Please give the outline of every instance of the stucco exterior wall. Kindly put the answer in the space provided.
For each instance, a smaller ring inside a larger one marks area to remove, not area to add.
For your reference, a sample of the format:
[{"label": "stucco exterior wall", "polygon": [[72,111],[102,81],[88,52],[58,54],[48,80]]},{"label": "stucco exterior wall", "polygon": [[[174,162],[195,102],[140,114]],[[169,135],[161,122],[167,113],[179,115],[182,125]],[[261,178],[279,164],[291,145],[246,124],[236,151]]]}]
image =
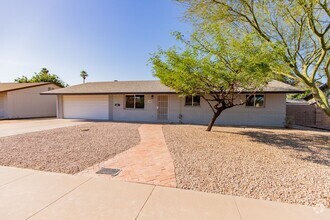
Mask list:
[{"label": "stucco exterior wall", "polygon": [[109,110],[108,115],[109,113],[109,120],[113,120],[113,95],[109,95],[108,98]]},{"label": "stucco exterior wall", "polygon": [[34,87],[17,90],[7,92],[7,101],[6,114],[6,118],[19,118],[42,117],[47,117],[56,116],[56,96],[52,95],[40,95],[41,91],[42,92],[48,91],[49,88],[55,88],[53,89],[60,88],[53,84],[45,85]]},{"label": "stucco exterior wall", "polygon": [[125,108],[125,95],[113,95],[113,120],[116,121],[139,121],[152,122],[156,121],[156,95],[152,99],[151,95],[147,94],[146,96],[145,94],[145,105],[144,109],[129,109]]},{"label": "stucco exterior wall", "polygon": [[[285,125],[286,109],[286,94],[265,94],[265,106],[260,108],[248,107],[244,105],[231,108],[224,111],[217,120],[215,124],[222,125],[271,126],[282,127]],[[145,105],[144,109],[129,109],[125,108],[125,95],[109,95],[109,120],[118,121],[145,122],[157,122],[157,99],[158,95],[146,94],[145,97]],[[168,120],[164,123],[178,123],[203,124],[207,124],[210,120],[213,113],[206,101],[201,99],[201,106],[185,106],[185,99],[175,94],[170,94],[169,96],[168,111]],[[63,103],[59,95],[58,100],[59,106],[58,108],[60,113],[61,111]],[[244,99],[246,95],[242,95],[242,99]],[[180,120],[179,115],[183,115]]]},{"label": "stucco exterior wall", "polygon": [[56,110],[57,118],[61,119],[64,118],[63,111],[63,97],[62,95],[58,95],[57,97],[56,95]]},{"label": "stucco exterior wall", "polygon": [[[221,116],[217,119],[216,124],[221,125],[243,125],[266,126],[273,126],[282,127],[285,125],[286,109],[286,94],[265,94],[265,107],[260,108],[248,107],[244,105],[231,108],[224,111]],[[180,123],[179,115],[182,115],[181,123],[202,124],[207,124],[212,116],[212,111],[205,100],[201,99],[201,106],[185,106],[185,100],[174,94],[169,95],[169,113],[167,122],[172,123]],[[113,120],[124,121],[148,121],[155,122],[157,118],[157,96],[156,94],[152,100],[151,95],[145,95],[145,109],[124,109],[124,95],[114,95],[114,103],[120,104],[120,106],[113,106]],[[243,95],[242,99],[246,98]]]},{"label": "stucco exterior wall", "polygon": [[[226,110],[220,115],[215,124],[222,125],[237,125],[270,126],[282,127],[285,125],[286,107],[286,94],[265,94],[265,107],[257,108],[251,107],[247,107],[244,105],[234,107]],[[201,124],[207,124],[210,120],[213,113],[207,102],[201,98],[201,102],[200,106],[185,106],[185,100],[175,95],[171,95],[170,102],[170,113],[171,111],[170,117],[171,121],[179,122],[178,117],[181,113],[183,123]],[[244,95],[241,96],[242,100],[244,100]]]}]

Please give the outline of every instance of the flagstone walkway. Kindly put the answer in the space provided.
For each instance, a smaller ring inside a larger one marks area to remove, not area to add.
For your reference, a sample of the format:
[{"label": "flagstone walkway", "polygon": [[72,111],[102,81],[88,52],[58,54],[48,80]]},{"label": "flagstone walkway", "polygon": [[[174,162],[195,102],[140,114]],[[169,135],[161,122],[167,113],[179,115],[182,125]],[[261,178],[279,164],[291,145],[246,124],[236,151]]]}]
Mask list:
[{"label": "flagstone walkway", "polygon": [[[139,127],[139,131],[141,139],[140,143],[136,146],[124,152],[117,155],[113,158],[90,167],[75,175],[90,176],[100,176],[111,179],[117,179],[121,180],[151,184],[172,187],[176,187],[176,183],[173,160],[167,147],[162,130],[162,125],[154,124],[144,124]],[[106,168],[114,168],[121,169],[121,171],[117,176],[113,177],[111,175],[97,174],[95,173],[103,167]]]}]

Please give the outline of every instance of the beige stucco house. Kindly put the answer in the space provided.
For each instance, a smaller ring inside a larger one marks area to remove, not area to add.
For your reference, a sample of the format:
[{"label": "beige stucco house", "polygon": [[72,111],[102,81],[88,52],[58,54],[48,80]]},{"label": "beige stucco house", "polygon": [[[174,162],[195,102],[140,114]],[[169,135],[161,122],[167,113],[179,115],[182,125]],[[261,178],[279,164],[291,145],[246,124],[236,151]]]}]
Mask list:
[{"label": "beige stucco house", "polygon": [[[86,119],[120,121],[178,123],[207,124],[212,116],[212,111],[206,101],[198,96],[191,97],[181,97],[171,89],[163,84],[159,81],[116,81],[112,82],[93,82],[50,91],[42,93],[45,95],[57,95],[57,118]],[[272,81],[264,88],[253,96],[246,105],[238,106],[225,110],[216,122],[216,124],[229,125],[274,126],[281,127],[285,125],[286,109],[286,94],[300,92],[294,87],[278,81]],[[240,95],[244,100],[249,93],[245,92]]]},{"label": "beige stucco house", "polygon": [[0,83],[0,119],[25,118],[41,117],[45,117],[56,116],[56,96],[43,96],[39,93],[43,92],[60,88],[60,87],[52,83]]}]

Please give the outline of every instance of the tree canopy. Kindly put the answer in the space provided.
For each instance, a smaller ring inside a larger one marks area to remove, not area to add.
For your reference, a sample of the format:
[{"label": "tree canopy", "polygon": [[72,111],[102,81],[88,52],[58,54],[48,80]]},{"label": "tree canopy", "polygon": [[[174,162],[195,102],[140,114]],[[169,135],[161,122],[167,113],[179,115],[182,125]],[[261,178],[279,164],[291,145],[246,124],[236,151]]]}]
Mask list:
[{"label": "tree canopy", "polygon": [[330,88],[330,5],[329,0],[287,0],[281,1],[267,0],[263,1],[251,0],[176,0],[182,3],[186,9],[186,17],[196,26],[199,31],[204,32],[210,24],[218,26],[218,34],[220,35],[223,28],[230,29],[232,33],[238,37],[253,33],[259,36],[254,39],[275,49],[282,48],[283,52],[282,56],[277,56],[278,60],[287,66],[286,70],[282,68],[271,67],[274,72],[293,79],[297,79],[310,89],[319,107],[322,109],[330,116],[330,106],[326,94],[318,87],[322,84],[326,84]]},{"label": "tree canopy", "polygon": [[275,53],[270,53],[270,48],[253,41],[254,35],[247,35],[242,38],[234,38],[224,32],[219,36],[215,30],[210,28],[206,35],[195,31],[188,40],[179,32],[175,33],[176,38],[185,44],[184,48],[173,47],[167,50],[160,50],[151,57],[154,75],[161,79],[162,83],[174,89],[183,96],[190,95],[200,95],[209,105],[214,113],[207,130],[210,131],[215,121],[225,109],[244,104],[246,102],[245,95],[242,100],[240,94],[243,91],[250,91],[252,94],[266,84],[273,76],[269,63],[273,62]]},{"label": "tree canopy", "polygon": [[29,78],[23,75],[22,77],[19,77],[15,79],[15,82],[21,83],[40,82],[51,82],[61,87],[65,87],[69,86],[56,75],[54,74],[50,74],[48,69],[44,68],[43,67],[39,73],[35,73],[31,78]]}]

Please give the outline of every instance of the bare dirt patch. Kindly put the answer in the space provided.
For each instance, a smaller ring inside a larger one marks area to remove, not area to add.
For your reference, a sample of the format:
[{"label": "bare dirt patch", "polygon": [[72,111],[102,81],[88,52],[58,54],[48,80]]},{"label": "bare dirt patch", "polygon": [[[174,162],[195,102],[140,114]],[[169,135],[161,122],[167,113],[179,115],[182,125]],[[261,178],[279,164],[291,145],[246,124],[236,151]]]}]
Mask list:
[{"label": "bare dirt patch", "polygon": [[308,205],[324,205],[330,208],[330,132],[325,132],[277,129],[240,128],[228,127],[215,127],[212,132],[205,132],[206,126],[179,125],[166,125],[163,129],[167,144],[174,160],[177,183],[179,188],[233,195],[253,198]]},{"label": "bare dirt patch", "polygon": [[95,122],[82,125],[56,129],[7,137],[0,138],[0,165],[35,169],[40,170],[73,174],[83,170],[97,163],[108,159],[134,146],[139,143],[140,139],[138,131],[139,124],[100,122]]}]

